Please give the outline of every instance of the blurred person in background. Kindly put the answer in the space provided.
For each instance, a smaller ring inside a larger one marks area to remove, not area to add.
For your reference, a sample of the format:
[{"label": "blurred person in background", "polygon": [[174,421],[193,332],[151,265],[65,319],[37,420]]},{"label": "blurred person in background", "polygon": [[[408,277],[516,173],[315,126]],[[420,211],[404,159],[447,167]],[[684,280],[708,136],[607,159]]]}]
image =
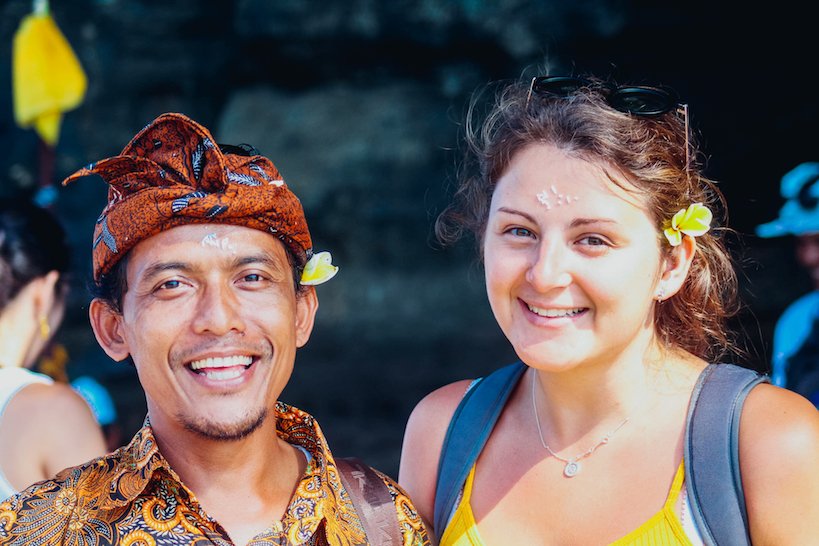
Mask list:
[{"label": "blurred person in background", "polygon": [[114,401],[106,386],[90,375],[84,375],[71,379],[68,372],[69,358],[67,349],[61,344],[51,340],[31,370],[47,376],[55,382],[70,385],[88,404],[105,437],[108,451],[112,451],[121,445],[121,435],[122,431]]},{"label": "blurred person in background", "polygon": [[786,173],[781,179],[780,192],[785,201],[777,218],[756,228],[757,235],[764,238],[790,236],[794,237],[796,261],[808,272],[814,289],[791,303],[778,319],[774,331],[772,365],[772,382],[802,394],[819,407],[819,162],[804,162]]},{"label": "blurred person in background", "polygon": [[90,407],[103,432],[108,451],[113,451],[121,445],[123,439],[121,426],[114,401],[109,391],[103,384],[93,377],[88,375],[83,375],[69,382],[71,387],[83,397]]},{"label": "blurred person in background", "polygon": [[69,262],[69,251],[62,226],[49,212],[32,204],[15,201],[2,201],[0,205],[0,498],[5,498],[32,483],[50,477],[65,468],[104,454],[106,447],[101,430],[89,405],[73,388],[31,370],[61,322],[64,310]]}]

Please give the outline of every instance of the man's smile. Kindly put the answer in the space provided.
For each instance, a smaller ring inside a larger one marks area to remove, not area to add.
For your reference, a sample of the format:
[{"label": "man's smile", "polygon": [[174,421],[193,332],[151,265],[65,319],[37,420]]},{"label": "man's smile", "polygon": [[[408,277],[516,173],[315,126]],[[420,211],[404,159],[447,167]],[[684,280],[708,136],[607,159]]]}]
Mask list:
[{"label": "man's smile", "polygon": [[204,376],[209,379],[219,381],[235,379],[241,376],[245,370],[249,369],[254,362],[254,358],[247,355],[235,355],[223,357],[209,357],[192,361],[188,364],[188,368],[196,374]]}]

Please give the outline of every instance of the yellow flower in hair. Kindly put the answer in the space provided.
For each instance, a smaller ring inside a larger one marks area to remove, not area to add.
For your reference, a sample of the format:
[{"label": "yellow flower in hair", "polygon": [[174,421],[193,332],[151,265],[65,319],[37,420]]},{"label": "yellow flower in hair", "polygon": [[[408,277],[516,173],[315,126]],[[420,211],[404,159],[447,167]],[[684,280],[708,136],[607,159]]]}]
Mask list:
[{"label": "yellow flower in hair", "polygon": [[331,279],[337,273],[339,268],[332,264],[332,257],[330,252],[323,251],[313,255],[306,265],[303,271],[300,282],[301,285],[316,285],[321,284]]},{"label": "yellow flower in hair", "polygon": [[709,230],[713,215],[708,207],[700,203],[693,203],[686,209],[682,209],[674,215],[664,233],[671,246],[677,246],[681,244],[683,234],[695,237],[702,235]]}]

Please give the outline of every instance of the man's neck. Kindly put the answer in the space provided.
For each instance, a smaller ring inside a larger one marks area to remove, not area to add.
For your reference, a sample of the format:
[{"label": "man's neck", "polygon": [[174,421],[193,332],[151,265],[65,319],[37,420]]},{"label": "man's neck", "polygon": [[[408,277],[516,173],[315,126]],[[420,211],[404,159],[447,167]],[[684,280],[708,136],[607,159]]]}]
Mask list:
[{"label": "man's neck", "polygon": [[275,417],[269,417],[259,428],[244,438],[229,441],[212,439],[171,424],[151,422],[160,452],[188,489],[194,493],[205,512],[223,526],[236,544],[244,544],[284,515],[296,487],[306,468],[306,459],[300,451],[278,437],[275,432]]}]

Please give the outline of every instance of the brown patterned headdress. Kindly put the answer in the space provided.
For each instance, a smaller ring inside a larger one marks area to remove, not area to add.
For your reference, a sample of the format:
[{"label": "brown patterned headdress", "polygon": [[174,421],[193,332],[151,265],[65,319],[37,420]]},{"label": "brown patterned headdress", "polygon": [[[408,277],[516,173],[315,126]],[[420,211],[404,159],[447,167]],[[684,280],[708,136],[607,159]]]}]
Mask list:
[{"label": "brown patterned headdress", "polygon": [[267,232],[281,239],[303,267],[312,254],[312,242],[300,201],[288,188],[273,163],[265,157],[222,153],[207,129],[182,114],[168,113],[160,116],[135,136],[119,155],[90,164],[64,179],[64,185],[78,178],[92,174],[100,175],[109,185],[108,202],[96,223],[93,245],[93,268],[95,281],[107,273],[136,244],[164,230],[181,225],[204,223],[217,223],[243,226]]}]

